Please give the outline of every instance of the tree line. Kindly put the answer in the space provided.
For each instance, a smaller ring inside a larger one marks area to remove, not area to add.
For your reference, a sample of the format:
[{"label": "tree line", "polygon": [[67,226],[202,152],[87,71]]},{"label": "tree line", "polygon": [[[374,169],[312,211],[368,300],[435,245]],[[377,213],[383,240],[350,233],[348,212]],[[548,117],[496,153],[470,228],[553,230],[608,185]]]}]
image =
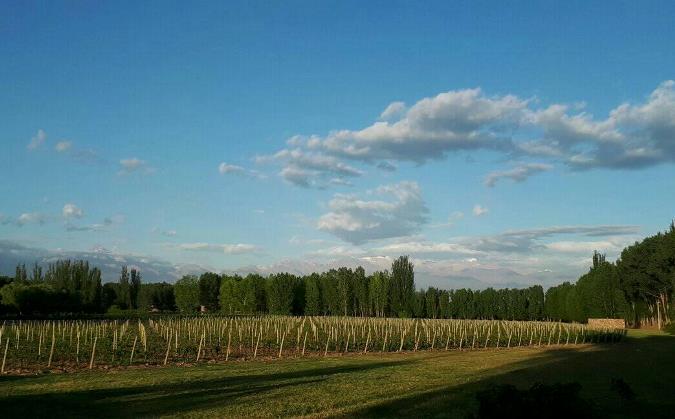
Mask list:
[{"label": "tree line", "polygon": [[550,317],[566,321],[584,321],[588,318],[599,317],[625,318],[630,324],[637,325],[645,323],[656,324],[660,329],[663,324],[668,324],[675,316],[671,303],[675,286],[675,223],[671,223],[668,230],[646,238],[623,249],[619,258],[614,263],[606,261],[605,256],[595,252],[593,258],[593,264],[588,273],[583,274],[575,284],[567,282],[549,289],[546,295],[546,310]]},{"label": "tree line", "polygon": [[597,252],[593,253],[591,269],[574,283],[566,282],[545,291],[538,285],[523,289],[447,290],[435,288],[417,289],[415,285],[414,266],[407,256],[401,256],[392,263],[391,269],[367,275],[362,267],[332,269],[326,272],[300,276],[284,273],[272,274],[266,277],[256,274],[240,275],[224,275],[208,272],[198,276],[185,276],[172,285],[167,283],[142,284],[141,272],[123,267],[118,282],[101,284],[101,272],[84,261],[61,261],[48,265],[45,273],[36,263],[28,273],[24,265],[18,266],[14,278],[0,277],[0,311],[23,313],[92,313],[140,311],[177,311],[183,313],[194,313],[201,310],[232,315],[260,314],[323,315],[524,320],[555,320],[585,322],[589,317],[624,318],[635,325],[646,322],[668,323],[673,316],[670,302],[675,284],[675,224],[671,224],[668,231],[651,236],[624,249],[614,264]]}]

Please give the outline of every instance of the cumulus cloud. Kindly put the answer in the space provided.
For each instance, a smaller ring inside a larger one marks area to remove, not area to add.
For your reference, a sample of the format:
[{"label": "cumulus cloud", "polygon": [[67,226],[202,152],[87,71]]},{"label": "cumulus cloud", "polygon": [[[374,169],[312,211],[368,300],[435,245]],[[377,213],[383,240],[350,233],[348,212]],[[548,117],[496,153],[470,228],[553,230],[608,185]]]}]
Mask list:
[{"label": "cumulus cloud", "polygon": [[146,174],[146,175],[155,173],[156,169],[148,165],[146,161],[145,161],[135,157],[131,158],[123,159],[119,161],[120,166],[119,175],[129,175],[133,173],[137,173]]},{"label": "cumulus cloud", "polygon": [[528,178],[536,174],[550,170],[554,167],[548,164],[536,163],[524,163],[526,164],[521,164],[511,169],[503,171],[494,171],[488,174],[485,179],[484,184],[489,187],[493,187],[500,180],[506,178],[510,179],[516,182],[523,182]]},{"label": "cumulus cloud", "polygon": [[318,152],[305,151],[298,148],[292,149],[284,149],[271,156],[260,156],[255,160],[259,163],[274,162],[281,163],[283,167],[280,173],[282,178],[293,185],[308,188],[325,188],[330,185],[350,185],[346,178],[361,177],[364,172],[341,161],[335,157]]},{"label": "cumulus cloud", "polygon": [[477,217],[483,216],[489,212],[489,209],[479,204],[475,204],[472,210],[473,215]]},{"label": "cumulus cloud", "polygon": [[72,143],[71,141],[67,141],[63,140],[65,141],[60,141],[56,143],[55,148],[56,151],[60,153],[68,151],[72,147]]},{"label": "cumulus cloud", "polygon": [[586,113],[570,114],[568,106],[555,104],[545,109],[531,113],[531,123],[543,131],[543,139],[528,144],[535,148],[555,150],[571,168],[580,170],[597,168],[620,169],[640,169],[658,164],[675,162],[675,121],[675,82],[671,80],[662,83],[652,92],[643,104],[624,103],[611,110],[607,118],[598,120]]},{"label": "cumulus cloud", "polygon": [[83,218],[84,214],[83,210],[72,203],[69,203],[65,204],[62,210],[62,214],[65,219],[79,218]]},{"label": "cumulus cloud", "polygon": [[35,150],[39,148],[43,145],[46,140],[47,136],[45,132],[41,129],[39,129],[36,134],[36,135],[32,137],[28,145],[27,146],[28,150]]},{"label": "cumulus cloud", "polygon": [[449,152],[462,150],[485,149],[512,150],[511,140],[505,134],[521,124],[525,119],[528,102],[512,95],[489,97],[483,94],[479,88],[445,92],[433,97],[420,100],[405,112],[398,120],[377,122],[361,130],[337,130],[325,137],[314,141],[313,148],[335,156],[364,161],[381,160],[412,161],[420,164],[429,160],[442,158]]},{"label": "cumulus cloud", "polygon": [[382,186],[371,192],[367,195],[379,197],[389,197],[389,200],[374,199],[368,200],[362,199],[355,195],[336,194],[328,204],[330,211],[319,218],[317,228],[322,231],[328,232],[347,242],[358,244],[377,239],[389,238],[409,235],[419,230],[422,225],[427,222],[427,216],[428,210],[422,198],[420,189],[417,183],[404,181],[397,184]]},{"label": "cumulus cloud", "polygon": [[[639,169],[663,163],[675,163],[675,81],[665,81],[658,86],[643,103],[624,103],[611,110],[606,118],[596,118],[585,111],[583,105],[554,103],[541,107],[538,101],[525,99],[512,94],[489,96],[479,88],[454,90],[421,99],[408,108],[401,102],[392,102],[380,116],[380,120],[360,129],[336,129],[324,135],[294,136],[287,141],[288,147],[273,155],[259,157],[258,161],[281,161],[283,166],[281,176],[294,185],[304,187],[327,187],[328,183],[317,178],[332,178],[340,164],[349,167],[351,172],[340,176],[359,176],[360,165],[373,165],[385,170],[393,170],[393,162],[411,162],[418,164],[445,158],[449,154],[463,151],[484,150],[492,151],[504,158],[516,158],[522,162],[512,169],[489,174],[485,182],[489,187],[505,177],[520,183],[535,174],[552,169],[551,163],[560,163],[573,170],[585,170],[597,168],[618,169]],[[526,160],[547,158],[547,163]],[[319,169],[312,161],[323,161]]]}]

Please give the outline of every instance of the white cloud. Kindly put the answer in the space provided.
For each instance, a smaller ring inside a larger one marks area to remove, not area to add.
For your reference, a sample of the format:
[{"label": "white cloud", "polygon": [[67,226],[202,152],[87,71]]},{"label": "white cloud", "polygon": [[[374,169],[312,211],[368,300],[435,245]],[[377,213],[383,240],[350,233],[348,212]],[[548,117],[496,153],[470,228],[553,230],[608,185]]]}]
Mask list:
[{"label": "white cloud", "polygon": [[246,171],[243,167],[235,165],[228,164],[224,162],[223,162],[219,164],[218,170],[220,174],[228,174],[233,173],[238,174],[242,174]]},{"label": "white cloud", "polygon": [[151,231],[154,233],[156,233],[166,237],[175,237],[177,234],[176,230],[163,230],[157,227],[153,227]]},{"label": "white cloud", "polygon": [[366,252],[362,249],[353,247],[339,246],[335,246],[333,247],[320,249],[309,252],[308,255],[312,256],[325,257],[336,257],[355,256],[362,255]]},{"label": "white cloud", "polygon": [[16,225],[22,226],[28,224],[39,224],[41,225],[45,223],[47,218],[44,214],[37,212],[32,212],[30,213],[24,213],[19,216],[16,220]]},{"label": "white cloud", "polygon": [[[667,81],[660,84],[642,104],[622,104],[614,108],[605,119],[598,119],[584,111],[584,105],[554,103],[538,108],[538,101],[519,98],[515,95],[487,96],[479,88],[450,91],[422,99],[407,108],[402,102],[393,102],[385,110],[379,120],[361,129],[336,129],[323,136],[293,136],[287,142],[288,147],[273,155],[259,157],[258,161],[282,161],[281,176],[295,186],[324,188],[331,184],[326,180],[333,178],[340,164],[352,170],[337,177],[357,177],[362,175],[360,167],[348,165],[347,161],[392,170],[395,163],[406,162],[422,164],[430,160],[441,160],[451,153],[474,150],[489,150],[507,158],[518,158],[522,162],[512,169],[490,173],[484,182],[490,187],[505,177],[520,182],[537,173],[550,170],[557,161],[574,170],[598,168],[621,169],[639,169],[663,163],[675,163],[675,82]],[[533,157],[550,159],[546,162],[528,162],[522,160]],[[316,161],[324,162],[318,168]]]},{"label": "white cloud", "polygon": [[358,131],[346,130],[335,131],[316,143],[315,148],[336,156],[364,161],[388,159],[421,163],[433,159],[443,158],[445,154],[452,151],[484,148],[512,150],[511,139],[500,134],[520,125],[525,118],[528,102],[511,95],[492,97],[484,96],[480,89],[466,89],[442,93],[434,97],[422,99],[414,105],[398,120],[391,122],[377,122],[370,126]]},{"label": "white cloud", "polygon": [[406,107],[404,102],[393,102],[388,105],[384,111],[380,114],[380,119],[386,121],[399,118],[405,113]]},{"label": "white cloud", "polygon": [[675,82],[670,80],[662,83],[653,91],[644,103],[635,105],[624,103],[611,110],[607,118],[599,120],[584,112],[569,116],[567,105],[552,105],[541,111],[531,112],[531,123],[544,131],[544,140],[530,144],[557,150],[567,164],[574,169],[608,168],[613,169],[638,169],[658,164],[675,162],[675,91]]},{"label": "white cloud", "polygon": [[34,137],[32,137],[27,147],[30,150],[35,150],[42,146],[46,140],[47,136],[45,132],[41,129],[39,129]]},{"label": "white cloud", "polygon": [[120,160],[119,163],[121,167],[118,173],[120,175],[128,175],[134,173],[140,173],[148,175],[156,172],[155,168],[148,165],[146,161],[134,157]]},{"label": "white cloud", "polygon": [[488,213],[489,211],[489,209],[478,204],[475,204],[472,210],[473,215],[477,217],[482,216]]},{"label": "white cloud", "polygon": [[283,165],[280,175],[282,178],[293,185],[302,187],[325,188],[330,185],[351,185],[345,178],[358,177],[365,175],[363,171],[346,164],[335,157],[318,152],[305,151],[298,148],[292,149],[284,149],[271,156],[260,156],[255,160],[259,163],[277,162]]},{"label": "white cloud", "polygon": [[370,195],[391,197],[391,200],[363,200],[354,195],[336,194],[329,203],[330,212],[322,215],[319,219],[317,225],[318,229],[333,234],[341,239],[354,244],[359,244],[372,240],[403,236],[416,232],[427,220],[428,211],[422,198],[419,186],[414,182],[401,182],[397,184],[382,186],[370,192]]},{"label": "white cloud", "polygon": [[391,244],[373,249],[374,251],[387,254],[399,255],[402,254],[441,254],[468,255],[479,254],[480,252],[458,243],[445,242],[437,243],[439,242],[419,241],[410,241]]},{"label": "white cloud", "polygon": [[64,152],[68,150],[72,147],[72,142],[70,141],[64,141],[66,140],[58,142],[55,146],[55,150],[60,153]]},{"label": "white cloud", "polygon": [[83,210],[76,206],[76,205],[72,203],[69,203],[65,204],[62,210],[62,214],[64,218],[68,219],[77,218],[81,218],[85,215],[84,214]]},{"label": "white cloud", "polygon": [[546,244],[546,248],[557,252],[570,253],[590,254],[594,251],[605,252],[618,252],[627,244],[620,241],[621,240],[613,241],[606,240],[604,241],[559,241]]},{"label": "white cloud", "polygon": [[525,163],[517,166],[512,169],[503,171],[494,171],[488,174],[485,179],[484,184],[489,187],[493,187],[500,179],[509,178],[516,182],[522,182],[531,176],[550,170],[554,167],[552,165],[539,163]]},{"label": "white cloud", "polygon": [[259,250],[257,246],[249,244],[212,244],[201,242],[194,243],[185,243],[177,245],[179,249],[187,251],[200,251],[219,252],[232,255],[251,253]]},{"label": "white cloud", "polygon": [[94,224],[79,226],[81,225],[75,225],[68,222],[65,227],[67,232],[84,232],[101,231],[106,229],[107,225],[105,224]]},{"label": "white cloud", "polygon": [[431,225],[431,227],[437,228],[440,227],[451,227],[455,225],[459,220],[463,219],[464,215],[464,213],[460,211],[453,211],[448,217],[446,222]]},{"label": "white cloud", "polygon": [[226,163],[222,162],[218,167],[218,170],[221,175],[236,175],[253,178],[263,179],[267,176],[255,170],[249,170],[241,166]]}]

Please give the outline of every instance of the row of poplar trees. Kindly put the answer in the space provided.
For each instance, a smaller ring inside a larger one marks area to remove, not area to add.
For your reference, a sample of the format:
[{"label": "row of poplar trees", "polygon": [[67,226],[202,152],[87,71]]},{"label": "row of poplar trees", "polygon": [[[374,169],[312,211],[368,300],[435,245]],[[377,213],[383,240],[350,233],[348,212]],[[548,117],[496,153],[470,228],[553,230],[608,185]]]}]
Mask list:
[{"label": "row of poplar trees", "polygon": [[209,311],[230,314],[242,314],[265,313],[285,315],[324,315],[437,318],[471,318],[526,320],[544,319],[544,294],[542,286],[535,286],[525,289],[488,289],[480,291],[466,289],[452,290],[443,290],[431,287],[421,291],[415,288],[414,267],[407,256],[401,256],[393,262],[391,270],[379,271],[367,276],[362,267],[352,269],[344,267],[326,272],[300,276],[284,273],[270,275],[266,278],[253,273],[244,277],[204,273],[201,277],[185,276],[173,286],[178,310],[185,312],[195,312],[200,305]]}]

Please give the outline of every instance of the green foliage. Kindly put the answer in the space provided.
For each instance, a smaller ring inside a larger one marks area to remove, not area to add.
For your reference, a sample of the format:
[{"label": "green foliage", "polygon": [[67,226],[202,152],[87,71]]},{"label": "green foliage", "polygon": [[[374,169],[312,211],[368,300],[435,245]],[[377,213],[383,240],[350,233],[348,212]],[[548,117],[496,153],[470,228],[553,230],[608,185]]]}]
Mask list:
[{"label": "green foliage", "polygon": [[296,287],[297,278],[291,274],[285,273],[275,274],[269,276],[266,284],[267,298],[267,304],[270,315],[271,314],[287,315],[293,313],[294,294],[294,290]]},{"label": "green foliage", "polygon": [[201,275],[199,279],[199,303],[210,311],[215,311],[219,309],[219,295],[221,282],[221,278],[217,273],[208,272]]},{"label": "green foliage", "polygon": [[369,282],[369,296],[371,303],[372,314],[378,317],[384,317],[389,313],[390,307],[390,276],[388,271],[380,272],[378,271],[373,274]]},{"label": "green foliage", "polygon": [[401,317],[410,317],[414,310],[415,300],[414,266],[409,260],[408,256],[401,256],[392,263],[392,274],[390,284],[390,305],[392,314]]},{"label": "green foliage", "polygon": [[669,317],[673,317],[671,305],[672,292],[675,287],[675,225],[671,224],[670,229],[664,233],[659,233],[624,249],[616,265],[620,285],[630,306],[632,321],[638,325],[644,318],[661,318],[667,323]]},{"label": "green foliage", "polygon": [[185,313],[195,313],[199,308],[199,286],[197,277],[190,275],[186,275],[176,282],[174,286],[175,303],[179,311]]},{"label": "green foliage", "polygon": [[305,315],[320,315],[322,312],[320,281],[320,276],[317,274],[313,274],[305,278]]},{"label": "green foliage", "polygon": [[154,283],[152,284],[141,284],[138,299],[138,309],[146,312],[154,309],[162,311],[173,311],[176,307],[174,292],[174,288],[171,284],[165,283]]},{"label": "green foliage", "polygon": [[115,304],[122,309],[131,309],[131,299],[129,281],[129,275],[128,271],[127,266],[123,266],[121,272],[119,279],[119,286],[116,291],[116,297]]},{"label": "green foliage", "polygon": [[129,286],[129,299],[128,304],[129,308],[133,309],[137,309],[139,305],[138,299],[141,286],[142,279],[140,271],[139,271],[134,268],[132,268],[130,272],[131,274],[131,278]]},{"label": "green foliage", "polygon": [[220,307],[222,312],[230,315],[235,314],[238,306],[237,299],[237,289],[236,285],[237,277],[222,276],[221,283],[219,293],[219,301]]}]

